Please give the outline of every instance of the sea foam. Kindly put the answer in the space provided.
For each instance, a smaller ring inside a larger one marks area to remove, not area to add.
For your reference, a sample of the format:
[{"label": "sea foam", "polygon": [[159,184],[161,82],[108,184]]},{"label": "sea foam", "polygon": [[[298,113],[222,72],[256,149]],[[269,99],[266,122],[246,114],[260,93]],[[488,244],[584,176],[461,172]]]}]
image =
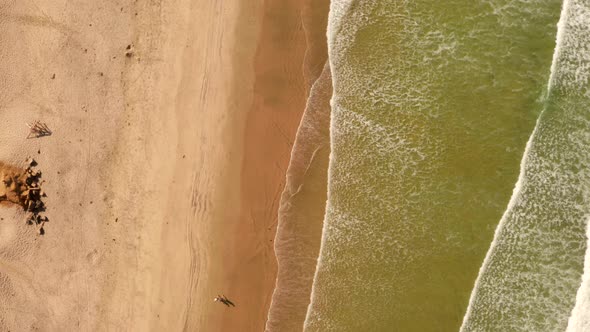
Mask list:
[{"label": "sea foam", "polygon": [[[329,48],[334,90],[332,99],[331,144],[327,204],[319,258],[305,324],[307,331],[419,330],[423,331],[459,329],[471,287],[518,175],[518,162],[541,107],[537,97],[546,87],[555,33],[549,27],[559,18],[559,5],[548,1],[463,1],[426,4],[422,1],[333,1],[330,15]],[[532,39],[536,52],[531,56]]]},{"label": "sea foam", "polygon": [[[569,321],[570,329],[574,331],[587,320],[584,311],[587,288],[580,284],[587,244],[586,225],[590,209],[590,117],[587,111],[589,86],[588,77],[590,34],[590,5],[587,1],[566,0],[562,6],[545,107],[529,140],[521,165],[521,172],[509,205],[502,218],[475,285],[461,331],[473,331],[492,330],[549,331],[565,329]],[[569,317],[575,303],[576,308]]]}]

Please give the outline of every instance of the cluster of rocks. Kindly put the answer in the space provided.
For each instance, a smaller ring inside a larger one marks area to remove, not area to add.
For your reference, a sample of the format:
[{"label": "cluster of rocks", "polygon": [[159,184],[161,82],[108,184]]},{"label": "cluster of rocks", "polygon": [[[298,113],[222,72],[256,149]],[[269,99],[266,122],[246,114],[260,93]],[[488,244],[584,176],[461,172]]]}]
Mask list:
[{"label": "cluster of rocks", "polygon": [[50,220],[47,217],[40,214],[45,211],[45,205],[42,199],[46,196],[41,187],[43,181],[41,180],[42,172],[35,169],[37,162],[30,157],[27,161],[27,167],[24,173],[18,174],[9,174],[4,176],[3,182],[7,190],[6,194],[0,195],[0,201],[8,201],[22,206],[25,211],[30,213],[26,223],[33,225],[39,225],[39,234],[44,234],[43,225]]}]

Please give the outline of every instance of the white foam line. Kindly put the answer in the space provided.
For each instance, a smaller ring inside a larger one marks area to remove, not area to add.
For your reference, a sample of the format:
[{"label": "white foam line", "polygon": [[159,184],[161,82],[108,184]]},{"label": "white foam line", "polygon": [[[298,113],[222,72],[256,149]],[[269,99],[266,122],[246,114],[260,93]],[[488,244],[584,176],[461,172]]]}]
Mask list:
[{"label": "white foam line", "polygon": [[[460,328],[460,332],[466,332],[466,324],[472,312],[473,304],[479,288],[481,279],[490,262],[491,257],[497,245],[497,241],[511,211],[520,197],[522,187],[526,183],[525,172],[525,167],[533,144],[533,140],[539,127],[540,120],[545,110],[545,107],[538,117],[533,131],[527,142],[520,165],[520,171],[518,179],[513,190],[513,193],[506,209],[495,231],[493,240],[480,269],[472,292],[470,298],[469,303]],[[547,96],[552,88],[555,77],[555,64],[560,53],[565,27],[565,21],[567,12],[570,4],[570,0],[564,0],[562,6],[562,10],[560,14],[560,19],[557,25],[556,44],[553,56],[548,84]]]},{"label": "white foam line", "polygon": [[[330,6],[327,31],[328,49],[328,62],[330,66],[330,70],[332,82],[332,95],[330,104],[333,109],[334,100],[336,93],[336,87],[337,85],[332,53],[335,40],[336,30],[340,29],[341,20],[343,16],[341,11],[348,12],[351,2],[336,10],[338,0],[332,0]],[[327,222],[327,214],[332,194],[330,189],[333,177],[333,171],[334,167],[333,160],[334,149],[332,148],[330,152],[328,169],[327,194],[327,200],[322,229],[322,234],[319,253],[311,290],[310,297],[305,320],[303,326],[303,331],[308,324],[311,314],[314,299],[316,292],[316,284],[319,271],[323,263],[321,257],[325,250]],[[334,116],[330,117],[330,146],[334,148],[335,144],[333,132],[336,132]]]},{"label": "white foam line", "polygon": [[521,190],[526,180],[525,177],[525,167],[533,142],[532,142],[538,128],[541,116],[539,116],[534,129],[526,145],[523,158],[520,165],[520,174],[513,190],[513,193],[506,209],[495,231],[494,238],[487,253],[479,272],[474,287],[474,289],[471,294],[468,307],[461,327],[460,332],[464,331],[465,324],[470,316],[474,300],[477,294],[481,277],[487,268],[492,254],[496,246],[499,235],[504,226],[510,212],[520,197]]},{"label": "white foam line", "polygon": [[551,66],[550,71],[550,75],[548,84],[547,88],[547,92],[549,92],[553,86],[555,78],[555,73],[558,56],[560,55],[561,47],[563,41],[563,37],[565,33],[565,22],[567,14],[569,10],[571,1],[569,0],[564,0],[562,5],[562,9],[560,14],[560,18],[557,25],[556,46],[554,52]]}]

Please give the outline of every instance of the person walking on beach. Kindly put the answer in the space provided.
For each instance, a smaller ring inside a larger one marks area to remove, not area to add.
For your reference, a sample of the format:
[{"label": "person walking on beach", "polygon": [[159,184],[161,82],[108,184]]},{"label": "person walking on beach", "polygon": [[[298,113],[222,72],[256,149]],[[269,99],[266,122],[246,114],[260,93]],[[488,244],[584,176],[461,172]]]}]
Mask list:
[{"label": "person walking on beach", "polygon": [[217,295],[218,296],[214,298],[215,303],[216,302],[220,302],[224,304],[229,307],[235,307],[235,304],[226,297],[225,295],[221,296]]}]

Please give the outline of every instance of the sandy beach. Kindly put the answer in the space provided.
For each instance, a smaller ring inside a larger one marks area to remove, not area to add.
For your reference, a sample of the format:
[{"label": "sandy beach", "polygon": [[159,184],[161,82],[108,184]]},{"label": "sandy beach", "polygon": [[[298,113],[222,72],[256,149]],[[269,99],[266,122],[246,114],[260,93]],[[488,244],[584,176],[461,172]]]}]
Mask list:
[{"label": "sandy beach", "polygon": [[[0,204],[0,330],[94,331],[100,330],[264,331],[277,272],[274,245],[278,208],[295,136],[311,86],[323,68],[322,50],[309,43],[311,39],[326,33],[301,17],[309,17],[311,0],[234,2],[178,0],[124,4],[117,1],[26,1],[0,4],[0,86],[0,163],[11,169],[24,169],[27,156],[35,157],[43,174],[47,222],[44,236],[37,235],[38,226],[25,224],[27,213],[18,205]],[[37,120],[47,123],[52,135],[28,140],[27,123]],[[224,294],[237,304],[233,309],[212,301],[216,294]]]}]

